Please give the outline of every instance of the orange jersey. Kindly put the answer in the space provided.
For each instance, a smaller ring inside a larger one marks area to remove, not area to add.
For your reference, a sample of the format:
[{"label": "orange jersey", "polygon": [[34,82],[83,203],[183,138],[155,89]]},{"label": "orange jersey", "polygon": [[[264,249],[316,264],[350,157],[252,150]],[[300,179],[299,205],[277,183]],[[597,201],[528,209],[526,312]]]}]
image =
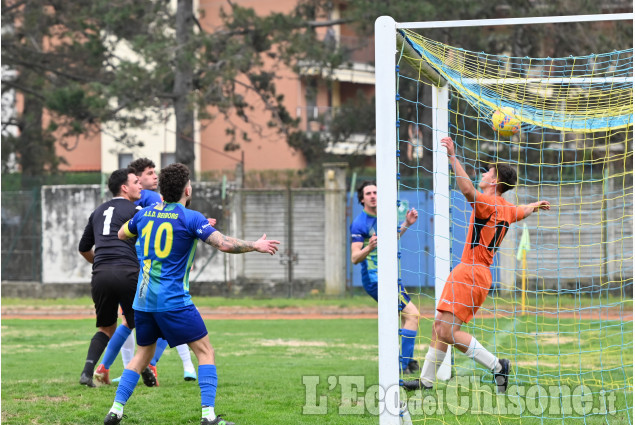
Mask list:
[{"label": "orange jersey", "polygon": [[491,196],[478,192],[475,201],[472,205],[473,209],[470,219],[470,226],[460,262],[467,265],[478,264],[491,266],[495,254],[511,224],[524,218],[524,209],[507,201],[500,196]]}]

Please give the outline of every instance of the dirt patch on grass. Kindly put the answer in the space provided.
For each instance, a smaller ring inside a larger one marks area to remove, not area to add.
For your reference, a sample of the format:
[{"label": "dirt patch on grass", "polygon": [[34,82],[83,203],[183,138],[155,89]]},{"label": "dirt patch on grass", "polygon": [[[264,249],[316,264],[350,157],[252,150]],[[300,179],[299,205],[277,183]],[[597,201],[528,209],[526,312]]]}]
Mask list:
[{"label": "dirt patch on grass", "polygon": [[[300,320],[323,319],[377,319],[377,307],[363,307],[351,308],[336,306],[304,307],[253,307],[231,306],[229,307],[199,307],[199,311],[205,320]],[[63,306],[39,306],[35,308],[26,308],[22,306],[14,306],[2,307],[2,319],[80,319],[95,318],[95,313],[93,307]],[[632,311],[624,311],[604,308],[600,310],[566,311],[557,314],[561,318],[584,320],[610,320],[633,321],[633,315]],[[517,317],[521,315],[521,310],[495,314],[482,309],[477,313],[476,318],[511,317]],[[422,320],[432,320],[437,313],[433,308],[427,307],[420,310]],[[526,311],[526,315],[537,316],[554,317],[553,311]]]},{"label": "dirt patch on grass", "polygon": [[14,399],[18,401],[31,402],[40,402],[40,401],[57,403],[62,402],[66,402],[70,400],[70,397],[66,396],[58,396],[54,397],[48,396],[31,396],[33,397],[25,398],[20,398]]}]

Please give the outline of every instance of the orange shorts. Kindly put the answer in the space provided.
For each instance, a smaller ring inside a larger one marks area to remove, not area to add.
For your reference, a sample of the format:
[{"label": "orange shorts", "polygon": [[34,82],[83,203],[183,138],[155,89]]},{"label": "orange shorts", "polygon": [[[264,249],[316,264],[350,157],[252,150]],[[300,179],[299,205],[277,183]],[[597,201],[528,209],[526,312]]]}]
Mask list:
[{"label": "orange shorts", "polygon": [[451,313],[465,323],[468,323],[473,317],[485,300],[492,283],[492,277],[489,267],[482,265],[469,265],[460,263],[451,272],[446,282],[437,306],[437,311]]}]

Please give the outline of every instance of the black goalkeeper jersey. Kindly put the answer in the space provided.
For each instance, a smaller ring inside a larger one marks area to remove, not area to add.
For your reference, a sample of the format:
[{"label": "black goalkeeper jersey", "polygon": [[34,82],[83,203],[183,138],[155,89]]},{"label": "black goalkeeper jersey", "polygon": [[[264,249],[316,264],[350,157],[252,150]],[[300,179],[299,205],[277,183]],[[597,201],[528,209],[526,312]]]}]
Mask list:
[{"label": "black goalkeeper jersey", "polygon": [[95,245],[95,253],[93,269],[101,264],[108,265],[114,265],[129,266],[138,268],[139,264],[136,253],[135,246],[136,237],[125,241],[119,240],[118,231],[124,223],[133,217],[138,210],[133,203],[123,198],[114,198],[97,207],[90,216],[79,244],[79,252],[88,252]]}]

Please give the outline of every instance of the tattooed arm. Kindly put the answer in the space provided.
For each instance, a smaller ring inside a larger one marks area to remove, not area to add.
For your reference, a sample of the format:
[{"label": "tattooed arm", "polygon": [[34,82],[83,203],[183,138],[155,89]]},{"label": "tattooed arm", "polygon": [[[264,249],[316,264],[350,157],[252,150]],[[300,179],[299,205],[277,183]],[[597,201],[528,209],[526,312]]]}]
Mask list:
[{"label": "tattooed arm", "polygon": [[263,253],[268,253],[272,255],[278,250],[278,245],[280,242],[276,240],[266,240],[266,234],[256,241],[246,241],[224,235],[220,231],[215,231],[209,236],[205,242],[223,252],[237,254],[255,251]]}]

